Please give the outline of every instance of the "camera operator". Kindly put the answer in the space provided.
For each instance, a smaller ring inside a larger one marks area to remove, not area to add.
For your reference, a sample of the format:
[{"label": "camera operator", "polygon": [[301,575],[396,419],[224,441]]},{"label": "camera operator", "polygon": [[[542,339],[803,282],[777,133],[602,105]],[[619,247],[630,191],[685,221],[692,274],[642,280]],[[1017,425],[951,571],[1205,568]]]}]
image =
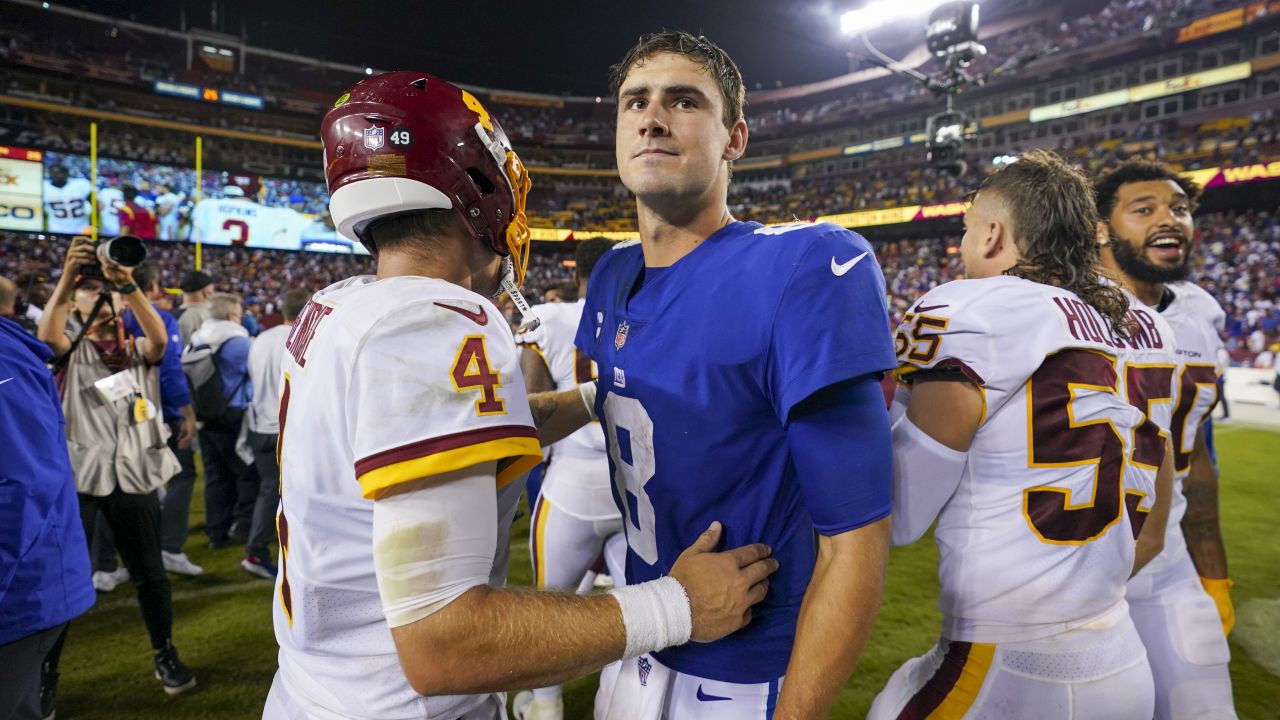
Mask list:
[{"label": "camera operator", "polygon": [[[172,597],[161,554],[159,488],[180,469],[177,459],[165,444],[170,431],[161,418],[158,370],[168,344],[164,323],[133,280],[131,269],[103,259],[89,238],[73,238],[59,281],[41,319],[37,335],[58,358],[62,402],[67,438],[86,537],[90,537],[97,510],[104,515],[136,590],[142,615],[155,653],[155,672],[169,695],[194,687],[195,677],[179,659],[172,642]],[[126,307],[133,312],[144,334],[140,338],[127,333],[118,313]]]}]

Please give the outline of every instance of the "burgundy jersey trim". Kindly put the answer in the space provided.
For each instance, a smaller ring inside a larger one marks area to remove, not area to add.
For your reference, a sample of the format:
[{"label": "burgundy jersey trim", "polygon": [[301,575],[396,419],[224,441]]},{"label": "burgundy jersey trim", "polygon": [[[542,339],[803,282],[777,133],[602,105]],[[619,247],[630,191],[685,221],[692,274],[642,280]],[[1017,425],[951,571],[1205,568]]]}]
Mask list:
[{"label": "burgundy jersey trim", "polygon": [[535,428],[523,425],[503,425],[481,428],[417,441],[379,452],[359,460],[355,464],[356,477],[359,477],[380,468],[406,461],[426,457],[447,451],[500,439],[518,437],[538,438]]}]

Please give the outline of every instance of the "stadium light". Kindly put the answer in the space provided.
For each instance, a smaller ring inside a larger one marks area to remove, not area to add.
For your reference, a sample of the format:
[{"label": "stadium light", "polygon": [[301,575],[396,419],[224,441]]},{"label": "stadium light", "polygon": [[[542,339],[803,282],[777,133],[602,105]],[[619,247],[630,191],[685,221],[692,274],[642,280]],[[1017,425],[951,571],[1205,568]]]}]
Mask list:
[{"label": "stadium light", "polygon": [[364,70],[364,72],[367,76],[371,76],[373,73],[373,69],[370,67],[366,66]]},{"label": "stadium light", "polygon": [[924,15],[951,0],[915,0],[911,2],[903,2],[903,0],[873,0],[862,8],[846,12],[840,17],[841,33],[847,36],[860,35],[896,21],[915,16]]}]

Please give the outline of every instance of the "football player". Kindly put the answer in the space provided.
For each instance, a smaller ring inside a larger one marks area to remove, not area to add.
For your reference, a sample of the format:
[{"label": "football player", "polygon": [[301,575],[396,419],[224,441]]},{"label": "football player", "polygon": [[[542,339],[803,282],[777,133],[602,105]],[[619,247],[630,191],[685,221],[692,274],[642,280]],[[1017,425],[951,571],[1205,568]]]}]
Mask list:
[{"label": "football player", "polygon": [[117,179],[112,178],[107,180],[107,185],[98,190],[96,201],[98,208],[99,231],[101,238],[114,238],[120,234],[120,225],[119,210],[125,203],[120,183]]},{"label": "football player", "polygon": [[301,248],[300,233],[312,221],[290,208],[265,206],[259,202],[261,183],[259,177],[239,173],[225,175],[223,191],[224,198],[205,198],[196,203],[191,218],[193,242],[296,250]]},{"label": "football player", "polygon": [[263,712],[266,718],[497,718],[505,714],[500,689],[557,683],[622,658],[693,640],[709,642],[743,626],[778,564],[759,543],[716,554],[723,528],[710,522],[668,578],[593,596],[502,590],[509,530],[522,484],[515,480],[542,456],[535,422],[551,442],[587,422],[592,385],[526,399],[513,335],[488,300],[501,288],[518,295],[530,241],[524,211],[529,178],[498,123],[473,95],[430,75],[398,71],[363,81],[341,97],[320,128],[333,217],[342,235],[359,239],[377,258],[378,275],[349,278],[320,291],[300,314],[287,338],[280,406],[281,501],[277,521],[281,549],[273,612],[280,664]]},{"label": "football player", "polygon": [[1086,177],[1051,153],[1033,150],[985,180],[965,216],[961,254],[967,277],[930,290],[911,307],[896,335],[905,415],[894,424],[894,543],[917,541],[935,520],[940,559],[942,638],[927,654],[904,663],[875,700],[868,718],[1037,718],[1041,720],[1150,720],[1153,703],[1151,672],[1125,601],[1125,583],[1133,571],[1158,553],[1170,501],[1173,457],[1166,441],[1175,371],[1172,332],[1158,314],[1135,303],[1100,274],[1096,250],[1097,215]]},{"label": "football player", "polygon": [[1207,442],[1211,411],[1217,401],[1221,368],[1217,366],[1225,314],[1214,298],[1196,284],[1188,281],[1194,232],[1192,213],[1200,188],[1162,164],[1133,159],[1096,179],[1097,205],[1108,232],[1100,235],[1101,257],[1109,275],[1162,316],[1171,325],[1180,368],[1172,430],[1175,464],[1175,487],[1164,552],[1129,583],[1128,597],[1131,613],[1146,646],[1156,684],[1156,720],[1219,720],[1235,717],[1228,663],[1231,656],[1226,638],[1234,622],[1225,549],[1219,527],[1218,472]]},{"label": "football player", "polygon": [[[622,518],[613,500],[611,477],[601,429],[595,425],[581,428],[552,447],[539,495],[529,497],[534,504],[530,536],[530,553],[536,584],[539,588],[577,589],[611,537],[622,533]],[[540,323],[538,327],[519,336],[522,370],[529,392],[571,389],[595,379],[595,364],[574,345],[590,275],[601,256],[615,244],[605,238],[591,238],[580,243],[575,254],[575,277],[579,302],[551,302],[532,308]],[[518,720],[558,720],[564,715],[559,684],[517,695],[513,706]],[[610,576],[620,585],[623,577],[621,556],[605,555]]]},{"label": "football player", "polygon": [[617,106],[616,157],[622,182],[636,195],[640,241],[619,245],[602,258],[591,278],[576,345],[599,366],[597,403],[628,546],[625,574],[628,583],[654,581],[672,573],[680,553],[714,517],[724,520],[728,543],[762,542],[771,546],[782,567],[748,627],[718,642],[671,648],[631,659],[597,697],[596,718],[811,718],[824,716],[859,658],[880,603],[888,545],[890,427],[879,378],[894,366],[882,274],[867,240],[836,225],[803,223],[774,227],[733,220],[726,203],[731,164],[744,154],[748,138],[741,73],[725,52],[706,39],[676,31],[645,36],[612,71]]},{"label": "football player", "polygon": [[177,240],[181,216],[180,207],[183,200],[182,196],[173,192],[171,186],[166,183],[162,183],[157,186],[157,196],[155,202],[155,211],[158,218],[159,227],[158,236],[159,240]]},{"label": "football player", "polygon": [[70,177],[67,167],[59,165],[55,165],[49,168],[49,176],[44,185],[43,197],[48,232],[74,235],[85,233],[90,223],[92,186],[89,180],[82,177]]}]

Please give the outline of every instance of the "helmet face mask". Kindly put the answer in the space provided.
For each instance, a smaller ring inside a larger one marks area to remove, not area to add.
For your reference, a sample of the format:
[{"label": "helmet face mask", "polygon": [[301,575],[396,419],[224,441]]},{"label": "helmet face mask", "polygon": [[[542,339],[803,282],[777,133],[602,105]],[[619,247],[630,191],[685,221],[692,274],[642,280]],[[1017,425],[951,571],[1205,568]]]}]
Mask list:
[{"label": "helmet face mask", "polygon": [[321,131],[324,147],[324,161],[334,225],[343,236],[359,239],[375,256],[378,251],[367,230],[372,221],[394,215],[433,209],[454,209],[473,238],[500,256],[511,256],[516,287],[522,282],[528,259],[529,237],[524,207],[530,183],[527,173],[501,127],[472,94],[435,77],[420,73],[393,72],[364,80],[342,96],[323,121]]}]

